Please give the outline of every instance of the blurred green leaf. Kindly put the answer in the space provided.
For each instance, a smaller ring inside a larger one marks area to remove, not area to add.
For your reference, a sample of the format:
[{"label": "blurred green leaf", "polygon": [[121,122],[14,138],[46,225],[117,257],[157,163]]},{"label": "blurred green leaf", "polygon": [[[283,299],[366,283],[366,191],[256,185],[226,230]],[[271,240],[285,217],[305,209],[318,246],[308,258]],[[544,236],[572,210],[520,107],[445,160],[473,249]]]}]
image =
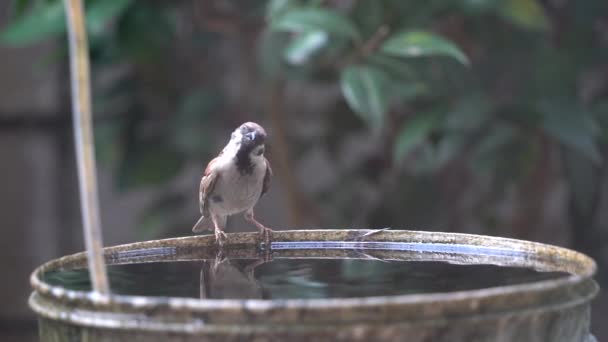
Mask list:
[{"label": "blurred green leaf", "polygon": [[[0,35],[0,42],[15,46],[22,46],[58,36],[66,32],[65,14],[63,1],[57,0],[40,2],[31,10],[17,17]],[[86,11],[86,20],[87,30],[90,35],[97,35],[102,32],[107,22],[111,19],[124,12],[134,0],[113,0],[111,1],[101,0],[87,2]],[[24,8],[19,7],[22,12]]]},{"label": "blurred green leaf", "polygon": [[0,34],[0,42],[14,46],[22,46],[60,35],[65,32],[65,15],[62,1],[56,0],[55,1],[38,3],[33,9],[17,18],[6,27]]},{"label": "blurred green leaf", "polygon": [[110,1],[106,0],[97,0],[95,1],[90,1],[86,7],[86,23],[89,34],[98,34],[103,31],[107,22],[111,19],[116,17],[125,12],[129,5],[133,4],[133,0],[114,0]]},{"label": "blurred green leaf", "polygon": [[95,148],[96,156],[103,166],[110,165],[110,168],[120,160],[121,142],[120,136],[123,129],[123,121],[116,119],[95,123]]},{"label": "blurred green leaf", "polygon": [[402,59],[382,54],[374,54],[368,57],[368,63],[373,66],[382,69],[388,75],[392,78],[398,80],[405,80],[410,79],[414,77],[414,73],[410,64],[406,61]]},{"label": "blurred green leaf", "polygon": [[500,14],[513,23],[524,28],[534,30],[547,30],[550,26],[549,21],[539,1],[537,0],[503,0],[500,9]]},{"label": "blurred green leaf", "polygon": [[434,113],[422,113],[407,121],[399,131],[395,144],[393,158],[397,163],[401,162],[411,150],[424,141],[440,121],[438,119],[438,115]]},{"label": "blurred green leaf", "polygon": [[369,65],[382,71],[389,77],[391,86],[388,89],[388,99],[397,103],[404,103],[410,101],[416,97],[426,93],[429,90],[427,85],[422,82],[417,80],[412,67],[408,61],[403,59],[378,53],[369,56],[367,62]]},{"label": "blurred green leaf", "polygon": [[599,127],[591,115],[581,106],[572,101],[566,101],[558,99],[542,101],[539,106],[539,110],[543,117],[542,126],[545,131],[554,138],[565,146],[581,153],[596,163],[600,163],[602,158],[596,143],[595,138],[599,130]]},{"label": "blurred green leaf", "polygon": [[357,113],[374,129],[378,129],[383,125],[384,117],[389,105],[389,81],[387,75],[382,71],[370,66],[358,65],[346,67],[341,73],[341,87],[344,97],[351,108]]},{"label": "blurred green leaf", "polygon": [[285,58],[290,63],[296,65],[305,63],[320,50],[328,44],[328,36],[326,32],[320,31],[312,31],[310,32],[300,33],[290,43],[285,50]]},{"label": "blurred green leaf", "polygon": [[169,128],[175,146],[180,152],[191,155],[200,156],[202,153],[209,152],[209,136],[212,130],[208,122],[212,116],[218,109],[219,102],[218,95],[213,93],[197,89],[184,96],[181,100],[178,108]]},{"label": "blurred green leaf", "polygon": [[453,105],[449,115],[448,114],[443,126],[446,130],[472,133],[480,127],[491,118],[492,109],[490,103],[488,103],[488,97],[484,94],[471,91],[471,93],[458,99]]},{"label": "blurred green leaf", "polygon": [[174,26],[171,22],[170,17],[171,12],[158,10],[151,2],[143,1],[135,1],[133,6],[129,6],[118,22],[116,36],[121,51],[127,54],[128,58],[142,64],[159,64],[167,54],[166,51],[171,42],[174,30]]},{"label": "blurred green leaf", "polygon": [[263,75],[271,79],[277,79],[283,74],[285,66],[284,61],[284,57],[282,54],[289,43],[288,37],[284,34],[280,32],[276,32],[268,30],[264,30],[261,34],[259,40],[257,52],[257,61]]},{"label": "blurred green leaf", "polygon": [[271,0],[267,2],[266,11],[266,19],[271,20],[282,15],[288,11],[293,8],[301,5],[301,0]]},{"label": "blurred green leaf", "polygon": [[14,0],[13,3],[14,18],[18,17],[24,14],[33,1],[30,0]]},{"label": "blurred green leaf", "polygon": [[387,39],[382,46],[380,51],[388,55],[404,57],[435,56],[448,56],[454,58],[461,63],[465,65],[469,64],[468,58],[455,44],[439,36],[429,32],[423,31],[406,31],[394,35]]},{"label": "blurred green leaf", "polygon": [[500,159],[504,159],[502,157],[507,145],[513,142],[517,137],[515,129],[507,124],[498,124],[491,127],[485,132],[485,136],[481,139],[480,143],[474,148],[473,160],[474,166],[473,170],[479,175],[489,174],[493,173],[498,163],[496,162]]},{"label": "blurred green leaf", "polygon": [[487,13],[493,11],[502,0],[463,0],[460,4],[461,9],[467,14],[474,15],[478,15]]},{"label": "blurred green leaf", "polygon": [[157,146],[146,144],[145,148],[133,153],[126,157],[118,172],[118,184],[119,188],[124,189],[144,186],[157,185],[161,183],[165,183],[172,179],[180,171],[183,164],[183,159],[176,153],[159,144]]},{"label": "blurred green leaf", "polygon": [[364,37],[371,36],[381,25],[385,24],[385,11],[387,11],[386,4],[381,1],[356,1],[352,13],[352,19],[357,27]]},{"label": "blurred green leaf", "polygon": [[390,88],[389,93],[389,97],[391,102],[400,103],[406,103],[413,100],[417,97],[422,96],[429,93],[429,87],[421,82],[395,82]]},{"label": "blurred green leaf", "polygon": [[271,30],[286,31],[300,33],[314,31],[323,31],[328,33],[353,39],[359,39],[359,34],[356,28],[348,18],[338,12],[332,10],[320,8],[297,8],[289,11],[271,21],[270,26]]},{"label": "blurred green leaf", "polygon": [[412,164],[414,171],[421,173],[426,173],[433,172],[445,166],[449,162],[458,156],[465,143],[466,137],[460,134],[444,134],[437,143],[429,142],[422,142],[417,152],[415,163]]},{"label": "blurred green leaf", "polygon": [[492,158],[496,159],[500,154],[499,149],[511,142],[517,137],[516,130],[508,124],[499,124],[489,129],[486,135],[475,148],[475,154],[480,158]]}]

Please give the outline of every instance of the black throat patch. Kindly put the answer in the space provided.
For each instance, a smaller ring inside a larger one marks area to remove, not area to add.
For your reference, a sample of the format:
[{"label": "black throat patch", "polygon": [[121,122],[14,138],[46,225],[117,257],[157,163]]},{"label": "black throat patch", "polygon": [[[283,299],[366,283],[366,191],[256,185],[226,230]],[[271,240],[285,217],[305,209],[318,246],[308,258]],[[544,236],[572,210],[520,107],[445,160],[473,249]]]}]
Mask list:
[{"label": "black throat patch", "polygon": [[253,173],[255,165],[253,163],[250,156],[251,152],[255,146],[244,146],[239,149],[235,157],[237,169],[241,175],[250,175]]}]

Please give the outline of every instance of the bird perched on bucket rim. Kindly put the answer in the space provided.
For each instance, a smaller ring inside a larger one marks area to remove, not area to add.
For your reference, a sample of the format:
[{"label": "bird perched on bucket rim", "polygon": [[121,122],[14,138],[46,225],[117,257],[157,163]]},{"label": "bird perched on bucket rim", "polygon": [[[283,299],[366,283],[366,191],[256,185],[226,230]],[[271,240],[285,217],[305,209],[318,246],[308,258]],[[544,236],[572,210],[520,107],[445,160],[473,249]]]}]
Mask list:
[{"label": "bird perched on bucket rim", "polygon": [[207,229],[214,230],[216,239],[219,245],[223,246],[226,236],[224,232],[226,225],[227,217],[243,212],[246,220],[252,223],[259,229],[261,238],[268,246],[272,230],[257,221],[254,216],[254,207],[262,195],[268,191],[272,174],[272,170],[268,161],[264,156],[266,135],[264,128],[255,122],[246,122],[233,131],[230,140],[218,156],[209,162],[200,183],[199,194],[199,202],[201,217],[191,230],[197,234]]}]

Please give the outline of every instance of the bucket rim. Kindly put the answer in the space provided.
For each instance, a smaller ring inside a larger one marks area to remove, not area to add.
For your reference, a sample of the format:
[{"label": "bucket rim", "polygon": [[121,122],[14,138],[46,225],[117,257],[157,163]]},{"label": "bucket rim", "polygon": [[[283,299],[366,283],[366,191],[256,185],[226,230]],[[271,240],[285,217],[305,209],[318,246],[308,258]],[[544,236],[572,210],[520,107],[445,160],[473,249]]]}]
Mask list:
[{"label": "bucket rim", "polygon": [[[124,312],[133,314],[157,309],[161,316],[187,312],[197,316],[218,316],[217,322],[243,322],[259,315],[260,322],[271,313],[275,320],[282,322],[322,321],[327,319],[351,321],[367,317],[379,318],[399,311],[401,319],[439,319],[449,313],[455,317],[464,317],[481,314],[497,314],[532,309],[547,305],[572,306],[590,301],[599,290],[592,278],[597,267],[593,259],[581,253],[565,248],[541,243],[515,239],[462,233],[404,230],[381,230],[335,229],[331,230],[298,230],[274,231],[273,244],[289,243],[307,241],[316,242],[403,243],[443,246],[491,247],[493,249],[513,252],[513,257],[521,261],[522,267],[552,267],[552,270],[570,273],[569,276],[520,284],[462,291],[350,298],[312,299],[208,299],[134,296],[113,294],[103,295],[91,292],[72,290],[48,284],[42,280],[42,273],[67,265],[86,262],[86,254],[82,252],[49,261],[36,269],[30,279],[34,292],[30,300],[30,307],[38,314],[44,317],[69,321],[80,324],[86,323],[68,315],[63,317],[49,306],[57,303],[85,308],[93,312]],[[169,248],[177,246],[212,247],[215,242],[213,235],[202,235],[147,241],[108,247],[103,250],[107,259],[121,252],[152,248]],[[257,233],[230,233],[228,237],[226,247],[238,245],[255,245],[258,237]],[[364,235],[364,241],[357,240]]]}]

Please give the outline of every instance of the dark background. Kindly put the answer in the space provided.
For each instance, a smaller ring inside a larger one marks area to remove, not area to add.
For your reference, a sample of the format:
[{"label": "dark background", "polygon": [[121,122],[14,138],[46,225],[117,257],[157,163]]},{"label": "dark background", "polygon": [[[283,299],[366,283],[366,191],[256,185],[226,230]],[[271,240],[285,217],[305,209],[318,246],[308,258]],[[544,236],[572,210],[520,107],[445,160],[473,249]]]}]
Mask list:
[{"label": "dark background", "polygon": [[[228,140],[230,131],[246,120],[265,125],[270,136],[268,156],[276,173],[270,193],[258,204],[257,217],[272,228],[383,228],[452,231],[521,238],[569,247],[589,254],[599,262],[599,284],[608,284],[606,269],[608,261],[608,169],[608,3],[603,0],[473,0],[385,1],[350,0],[194,1],[86,0],[92,63],[96,141],[105,245],[188,234],[198,215],[197,194],[201,170]],[[27,307],[29,273],[41,262],[83,249],[71,129],[68,63],[61,0],[18,0],[0,2],[0,220],[2,227],[0,262],[4,275],[0,284],[0,335],[3,341],[24,341],[36,337],[34,317]],[[595,302],[593,330],[600,341],[608,337],[607,328],[598,322],[608,315],[608,300],[601,295]],[[228,231],[253,230],[239,218],[234,218]]]}]

